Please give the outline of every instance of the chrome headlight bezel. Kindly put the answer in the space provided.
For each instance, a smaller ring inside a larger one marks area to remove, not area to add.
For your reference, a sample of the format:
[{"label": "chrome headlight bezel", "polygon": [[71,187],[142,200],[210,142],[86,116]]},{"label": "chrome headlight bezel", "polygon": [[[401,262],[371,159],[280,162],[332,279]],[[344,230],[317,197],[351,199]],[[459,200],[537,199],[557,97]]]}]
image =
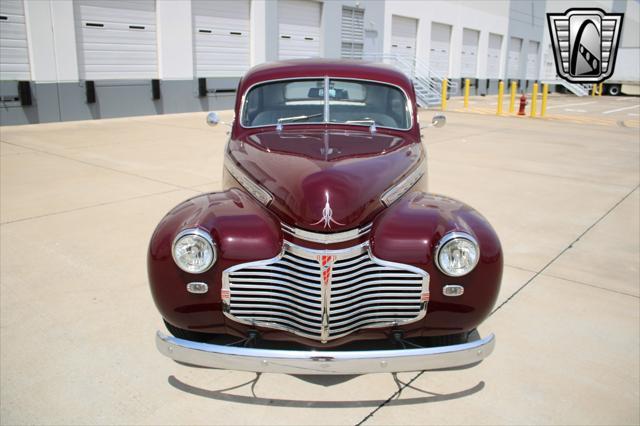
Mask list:
[{"label": "chrome headlight bezel", "polygon": [[[209,270],[217,261],[217,247],[209,233],[199,228],[190,228],[182,231],[176,235],[172,243],[171,250],[172,258],[176,266],[185,272],[192,274],[200,274]],[[191,270],[185,267],[179,261],[176,256],[176,246],[181,239],[188,236],[192,236],[203,240],[209,247],[212,253],[210,262],[203,268],[196,270]]]},{"label": "chrome headlight bezel", "polygon": [[[469,234],[465,232],[459,232],[450,232],[444,235],[439,242],[435,252],[434,262],[439,270],[444,274],[451,277],[462,277],[472,272],[480,261],[480,249],[477,240]],[[476,255],[474,260],[470,267],[465,271],[461,273],[453,273],[445,269],[441,264],[440,257],[442,251],[448,244],[452,244],[455,240],[465,240],[473,245]]]}]

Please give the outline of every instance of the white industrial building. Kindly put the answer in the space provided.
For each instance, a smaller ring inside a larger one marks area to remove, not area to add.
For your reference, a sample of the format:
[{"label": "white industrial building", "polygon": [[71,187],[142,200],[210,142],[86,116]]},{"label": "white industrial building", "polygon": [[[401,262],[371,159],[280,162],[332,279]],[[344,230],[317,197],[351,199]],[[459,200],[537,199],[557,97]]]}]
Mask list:
[{"label": "white industrial building", "polygon": [[[445,77],[451,82],[454,93],[463,78],[472,78],[473,94],[494,93],[499,80],[517,80],[522,89],[550,74],[555,75],[545,24],[547,9],[556,8],[551,0],[485,1],[303,0],[0,0],[0,124],[15,124],[210,110],[232,107],[238,80],[249,67],[267,61],[307,57],[350,58],[392,62],[425,84],[425,100]],[[588,2],[609,11],[625,11],[629,5],[625,0]]]}]

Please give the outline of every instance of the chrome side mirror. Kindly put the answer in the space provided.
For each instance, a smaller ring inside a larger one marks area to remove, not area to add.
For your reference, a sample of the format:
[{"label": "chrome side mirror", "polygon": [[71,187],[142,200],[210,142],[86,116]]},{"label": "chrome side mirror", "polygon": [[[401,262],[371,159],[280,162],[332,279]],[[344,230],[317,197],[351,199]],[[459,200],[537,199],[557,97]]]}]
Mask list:
[{"label": "chrome side mirror", "polygon": [[443,115],[435,115],[432,119],[432,121],[431,126],[434,127],[438,128],[443,127],[446,123],[446,117]]},{"label": "chrome side mirror", "polygon": [[206,121],[209,126],[216,126],[220,123],[220,119],[218,113],[212,111],[207,114]]},{"label": "chrome side mirror", "polygon": [[421,126],[420,129],[428,128],[437,127],[437,128],[442,127],[446,124],[446,117],[443,115],[435,115],[432,119],[431,123],[424,126]]}]

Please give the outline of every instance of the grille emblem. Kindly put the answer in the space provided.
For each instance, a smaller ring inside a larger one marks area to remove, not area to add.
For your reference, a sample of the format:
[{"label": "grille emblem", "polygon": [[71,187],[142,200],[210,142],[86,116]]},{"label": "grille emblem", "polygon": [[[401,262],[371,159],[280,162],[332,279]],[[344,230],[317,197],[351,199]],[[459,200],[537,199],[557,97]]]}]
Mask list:
[{"label": "grille emblem", "polygon": [[345,224],[340,223],[333,219],[333,212],[330,205],[329,195],[328,191],[325,191],[326,203],[322,211],[322,218],[316,222],[311,225],[315,225],[323,223],[323,227],[331,229],[331,223],[342,226]]},{"label": "grille emblem", "polygon": [[329,314],[330,303],[331,285],[331,279],[333,264],[336,259],[336,256],[320,255],[317,258],[320,265],[322,287],[321,318],[321,334],[320,339],[324,344],[328,339],[330,331]]},{"label": "grille emblem", "polygon": [[318,261],[321,265],[322,287],[330,286],[332,267],[334,262],[336,258],[335,256],[326,256],[322,255],[318,257]]}]

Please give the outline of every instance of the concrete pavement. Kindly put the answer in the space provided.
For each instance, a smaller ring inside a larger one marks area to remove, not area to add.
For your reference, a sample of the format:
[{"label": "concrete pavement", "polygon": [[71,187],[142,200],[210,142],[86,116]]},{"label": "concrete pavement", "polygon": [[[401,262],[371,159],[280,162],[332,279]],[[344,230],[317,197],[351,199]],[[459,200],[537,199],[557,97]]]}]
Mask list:
[{"label": "concrete pavement", "polygon": [[[450,112],[447,127],[424,130],[429,150],[431,191],[462,199],[482,212],[496,228],[505,249],[505,274],[500,297],[493,314],[480,328],[480,333],[496,332],[498,340],[494,354],[475,368],[450,371],[319,378],[198,369],[177,364],[158,354],[153,343],[154,330],[163,327],[147,288],[145,261],[146,247],[155,225],[170,208],[191,195],[219,189],[226,127],[207,128],[202,113],[0,128],[0,423],[5,424],[636,424],[640,423],[640,231],[639,227],[640,137],[637,128],[597,123],[517,118]],[[428,122],[434,111],[421,111],[422,122]]]},{"label": "concrete pavement", "polygon": [[[583,124],[640,128],[640,98],[628,96],[613,97],[609,96],[590,96],[578,97],[553,93],[549,95],[545,116],[546,120],[578,123]],[[463,102],[463,98],[459,96],[451,99],[447,109],[451,111],[491,115],[497,115],[497,95],[491,96],[475,96],[470,98],[469,106],[465,108]],[[503,100],[503,116],[514,116],[518,113],[520,93],[516,98],[514,112],[509,114],[510,94],[506,93]],[[530,117],[532,102],[532,96],[530,90],[527,94],[526,117]],[[542,94],[538,93],[536,113],[540,117],[542,104]]]}]

